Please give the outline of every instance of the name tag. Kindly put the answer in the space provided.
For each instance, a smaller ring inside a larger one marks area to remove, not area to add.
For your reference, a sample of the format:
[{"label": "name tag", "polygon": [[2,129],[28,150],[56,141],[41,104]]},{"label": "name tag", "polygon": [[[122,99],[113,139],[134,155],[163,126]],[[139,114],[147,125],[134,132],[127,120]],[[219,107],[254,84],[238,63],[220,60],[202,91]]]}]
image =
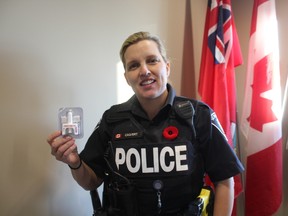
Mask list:
[{"label": "name tag", "polygon": [[116,140],[127,139],[140,138],[144,135],[143,134],[142,132],[130,132],[126,133],[119,133],[115,134],[114,139]]}]

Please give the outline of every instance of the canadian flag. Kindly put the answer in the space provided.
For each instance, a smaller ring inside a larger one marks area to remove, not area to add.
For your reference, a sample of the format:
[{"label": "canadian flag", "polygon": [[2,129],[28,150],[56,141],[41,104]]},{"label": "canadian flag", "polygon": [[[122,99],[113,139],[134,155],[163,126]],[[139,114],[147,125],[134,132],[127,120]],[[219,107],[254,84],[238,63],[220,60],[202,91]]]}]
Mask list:
[{"label": "canadian flag", "polygon": [[269,216],[276,212],[282,201],[282,139],[281,116],[281,93],[279,63],[278,38],[278,34],[275,5],[275,0],[254,0],[249,47],[249,53],[243,110],[243,114],[241,120],[241,126],[243,133],[247,139],[247,143],[246,150],[247,154],[246,171],[246,181],[245,196],[246,216]]}]

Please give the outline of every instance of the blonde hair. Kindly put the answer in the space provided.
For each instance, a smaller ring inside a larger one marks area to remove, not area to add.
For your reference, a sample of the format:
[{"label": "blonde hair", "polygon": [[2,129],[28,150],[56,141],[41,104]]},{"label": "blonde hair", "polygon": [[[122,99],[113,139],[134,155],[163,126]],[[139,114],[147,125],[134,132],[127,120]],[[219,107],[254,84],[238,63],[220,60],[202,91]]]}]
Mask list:
[{"label": "blonde hair", "polygon": [[166,50],[162,42],[158,36],[150,34],[149,32],[138,32],[129,36],[124,42],[120,50],[120,57],[124,67],[125,69],[125,58],[124,56],[126,51],[128,47],[139,42],[140,41],[145,40],[149,40],[153,41],[157,44],[158,48],[159,51],[164,61],[167,62]]}]

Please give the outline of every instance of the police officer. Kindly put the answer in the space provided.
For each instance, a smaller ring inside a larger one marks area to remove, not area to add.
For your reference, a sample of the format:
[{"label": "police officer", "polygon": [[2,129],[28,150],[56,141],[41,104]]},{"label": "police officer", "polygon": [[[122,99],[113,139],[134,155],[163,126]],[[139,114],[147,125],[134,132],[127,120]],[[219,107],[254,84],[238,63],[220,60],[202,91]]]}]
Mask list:
[{"label": "police officer", "polygon": [[170,64],[166,57],[165,49],[158,37],[146,32],[137,32],[126,39],[121,48],[120,54],[125,70],[124,77],[135,93],[126,103],[113,106],[104,113],[101,120],[88,140],[84,150],[78,154],[74,138],[67,136],[62,138],[60,130],[53,133],[46,139],[51,147],[51,151],[55,158],[69,165],[73,176],[80,186],[87,190],[93,190],[105,182],[105,192],[104,197],[105,207],[110,215],[185,215],[189,206],[198,196],[203,186],[204,174],[208,174],[215,186],[214,216],[219,216],[231,215],[234,196],[234,184],[233,177],[243,171],[243,167],[228,143],[215,114],[207,105],[199,101],[176,96],[172,87],[168,82],[170,71]]}]

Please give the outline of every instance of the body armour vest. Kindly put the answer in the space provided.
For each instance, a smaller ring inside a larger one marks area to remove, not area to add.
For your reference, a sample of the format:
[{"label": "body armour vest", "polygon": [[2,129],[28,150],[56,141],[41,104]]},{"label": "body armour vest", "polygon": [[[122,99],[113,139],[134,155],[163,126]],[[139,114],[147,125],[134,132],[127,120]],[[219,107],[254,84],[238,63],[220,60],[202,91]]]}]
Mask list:
[{"label": "body armour vest", "polygon": [[158,124],[154,123],[145,128],[139,123],[129,111],[119,111],[119,109],[115,109],[108,118],[109,125],[112,125],[112,137],[108,159],[113,170],[126,178],[135,185],[137,193],[137,200],[139,211],[145,215],[154,215],[160,211],[171,214],[181,211],[188,207],[188,204],[198,196],[203,185],[203,178],[204,174],[203,161],[200,153],[197,148],[194,128],[193,123],[194,109],[191,102],[196,103],[195,101],[191,101],[180,97],[175,97],[175,103],[171,109],[169,116]]}]

